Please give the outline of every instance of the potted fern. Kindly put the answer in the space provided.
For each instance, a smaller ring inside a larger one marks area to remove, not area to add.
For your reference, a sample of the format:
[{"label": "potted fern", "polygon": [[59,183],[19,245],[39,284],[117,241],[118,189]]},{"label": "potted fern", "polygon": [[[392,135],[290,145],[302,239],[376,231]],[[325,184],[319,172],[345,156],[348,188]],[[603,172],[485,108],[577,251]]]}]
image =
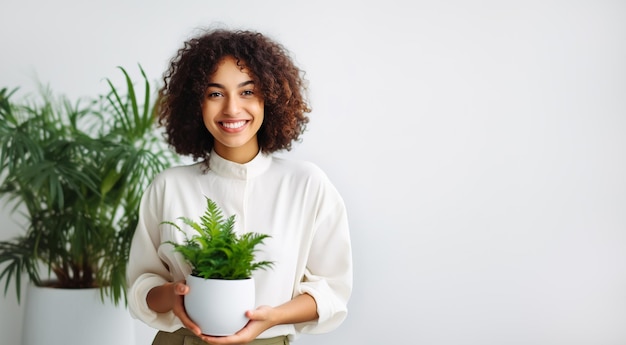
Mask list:
[{"label": "potted fern", "polygon": [[[86,317],[77,315],[90,303],[78,301],[79,295],[96,296],[94,304],[126,304],[126,266],[131,239],[138,221],[138,207],[144,189],[157,173],[174,163],[177,159],[162,143],[160,134],[156,129],[151,86],[142,68],[144,94],[139,93],[126,70],[120,67],[127,88],[124,93],[107,78],[110,93],[72,102],[68,97],[55,95],[48,87],[41,87],[38,93],[16,100],[16,89],[0,88],[0,195],[3,206],[10,207],[11,215],[18,215],[17,223],[23,225],[24,233],[13,239],[0,242],[0,279],[5,281],[4,293],[13,282],[20,302],[23,276],[28,278],[23,344],[50,343],[72,344],[76,320],[84,327],[92,324],[105,331],[93,334],[92,340],[100,339],[111,342],[110,335],[115,333],[101,324],[101,320],[89,322],[93,318],[107,313],[98,311],[85,312]],[[52,307],[49,319],[39,318],[45,311],[44,302],[57,302],[66,295],[70,302]],[[53,330],[46,334],[35,320]],[[71,329],[63,329],[59,322],[69,322]],[[66,311],[63,318],[58,317],[59,307]],[[75,307],[78,311],[70,315],[69,310]],[[84,343],[82,336],[75,343]],[[52,296],[39,298],[43,293]]]},{"label": "potted fern", "polygon": [[199,326],[204,334],[216,336],[232,335],[244,327],[248,320],[245,316],[245,311],[253,309],[255,305],[255,287],[252,273],[259,269],[267,269],[274,264],[270,261],[255,261],[255,254],[258,245],[262,244],[269,235],[260,233],[250,232],[239,235],[234,231],[235,214],[225,218],[222,211],[215,201],[205,196],[207,204],[205,212],[198,222],[185,217],[178,218],[192,229],[194,235],[190,236],[178,225],[170,221],[164,221],[163,224],[169,224],[185,234],[185,240],[181,243],[169,242],[184,258],[190,265],[192,270],[186,281],[190,289],[184,300],[186,310],[191,319]]}]

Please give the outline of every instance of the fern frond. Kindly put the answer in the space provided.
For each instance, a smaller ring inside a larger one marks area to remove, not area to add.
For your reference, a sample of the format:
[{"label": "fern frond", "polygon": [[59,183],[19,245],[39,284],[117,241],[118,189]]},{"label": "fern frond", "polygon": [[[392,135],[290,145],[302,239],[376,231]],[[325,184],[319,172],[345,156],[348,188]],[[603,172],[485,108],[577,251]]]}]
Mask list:
[{"label": "fern frond", "polygon": [[[255,270],[270,268],[274,263],[270,261],[254,262],[256,248],[264,242],[270,235],[250,232],[237,236],[234,230],[235,220],[235,215],[231,215],[226,218],[216,202],[207,197],[206,209],[198,222],[185,217],[178,217],[182,222],[197,232],[191,238],[186,235],[184,243],[166,242],[173,245],[175,250],[180,253],[191,266],[193,275],[209,279],[241,279],[250,278]],[[160,224],[169,224],[186,234],[178,225],[170,221],[164,221]]]}]

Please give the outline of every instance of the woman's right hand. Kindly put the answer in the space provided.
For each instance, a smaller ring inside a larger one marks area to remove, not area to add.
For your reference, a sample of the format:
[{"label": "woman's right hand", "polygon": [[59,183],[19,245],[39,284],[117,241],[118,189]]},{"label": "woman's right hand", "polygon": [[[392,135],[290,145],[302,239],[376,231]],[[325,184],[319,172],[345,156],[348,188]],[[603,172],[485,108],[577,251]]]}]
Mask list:
[{"label": "woman's right hand", "polygon": [[184,326],[196,335],[201,335],[201,328],[193,322],[187,314],[184,305],[184,297],[189,291],[189,286],[187,286],[184,280],[174,282],[169,282],[157,287],[151,289],[147,296],[147,301],[149,308],[157,312],[162,313],[171,311],[180,319]]}]

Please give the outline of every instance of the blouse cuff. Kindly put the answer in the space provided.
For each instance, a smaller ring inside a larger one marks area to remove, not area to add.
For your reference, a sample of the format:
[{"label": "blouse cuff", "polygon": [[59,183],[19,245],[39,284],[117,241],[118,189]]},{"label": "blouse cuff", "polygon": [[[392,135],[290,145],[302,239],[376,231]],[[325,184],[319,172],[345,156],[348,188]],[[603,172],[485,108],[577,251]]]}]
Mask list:
[{"label": "blouse cuff", "polygon": [[158,330],[172,332],[182,327],[182,322],[176,317],[172,311],[164,313],[158,313],[149,308],[146,298],[148,293],[152,288],[165,284],[168,281],[157,275],[145,275],[138,279],[129,291],[132,295],[128,298],[129,304],[129,309],[131,316],[142,321],[149,326]]},{"label": "blouse cuff", "polygon": [[325,280],[321,280],[314,282],[303,282],[298,289],[300,294],[309,294],[315,299],[317,306],[318,319],[314,322],[301,323],[296,325],[296,328],[303,333],[316,334],[326,333],[335,329],[344,321],[347,315],[347,306],[338,298]]}]

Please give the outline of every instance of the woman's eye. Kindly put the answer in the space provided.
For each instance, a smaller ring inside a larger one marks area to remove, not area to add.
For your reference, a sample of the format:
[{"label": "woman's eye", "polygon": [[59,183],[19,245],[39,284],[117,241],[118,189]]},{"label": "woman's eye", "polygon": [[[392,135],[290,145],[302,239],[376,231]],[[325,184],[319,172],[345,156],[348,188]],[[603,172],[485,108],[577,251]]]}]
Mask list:
[{"label": "woman's eye", "polygon": [[242,95],[246,96],[250,96],[254,95],[254,91],[252,90],[246,90],[242,92]]},{"label": "woman's eye", "polygon": [[221,95],[221,93],[219,92],[211,92],[207,94],[208,99],[209,98],[213,98],[220,97]]}]

